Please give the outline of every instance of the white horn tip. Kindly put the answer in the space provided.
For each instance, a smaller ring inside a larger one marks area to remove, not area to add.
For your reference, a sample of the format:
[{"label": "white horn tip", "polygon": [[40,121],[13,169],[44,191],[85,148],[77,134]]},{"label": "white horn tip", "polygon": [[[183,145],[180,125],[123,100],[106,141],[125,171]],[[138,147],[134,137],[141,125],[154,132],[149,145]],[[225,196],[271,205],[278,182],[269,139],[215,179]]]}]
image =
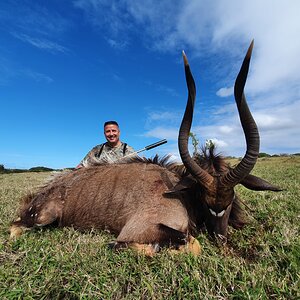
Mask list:
[{"label": "white horn tip", "polygon": [[186,66],[188,66],[188,60],[186,55],[183,49],[182,53],[185,67]]}]

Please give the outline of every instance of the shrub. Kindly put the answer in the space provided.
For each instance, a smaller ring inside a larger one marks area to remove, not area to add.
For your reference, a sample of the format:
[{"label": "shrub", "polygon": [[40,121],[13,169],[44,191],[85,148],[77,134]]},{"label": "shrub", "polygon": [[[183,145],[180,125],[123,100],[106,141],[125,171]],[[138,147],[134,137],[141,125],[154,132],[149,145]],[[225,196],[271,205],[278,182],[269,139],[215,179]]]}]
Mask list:
[{"label": "shrub", "polygon": [[30,172],[43,172],[54,171],[54,169],[40,166],[36,167],[34,167],[29,169]]},{"label": "shrub", "polygon": [[270,155],[266,153],[259,153],[259,158],[266,157],[270,157]]}]

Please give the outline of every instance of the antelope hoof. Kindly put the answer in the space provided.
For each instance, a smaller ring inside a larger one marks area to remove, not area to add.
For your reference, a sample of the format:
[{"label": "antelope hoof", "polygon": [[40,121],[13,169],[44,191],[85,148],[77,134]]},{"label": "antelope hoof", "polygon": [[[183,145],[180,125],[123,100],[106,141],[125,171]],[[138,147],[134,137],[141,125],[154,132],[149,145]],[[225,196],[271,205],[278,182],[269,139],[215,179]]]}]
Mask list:
[{"label": "antelope hoof", "polygon": [[26,230],[25,227],[21,227],[16,225],[12,225],[10,228],[10,239],[16,239],[22,235],[25,231]]},{"label": "antelope hoof", "polygon": [[198,240],[192,236],[191,236],[189,237],[188,238],[186,244],[182,245],[175,249],[171,249],[170,252],[175,254],[184,253],[189,253],[195,256],[199,256],[201,254],[202,250],[201,246]]},{"label": "antelope hoof", "polygon": [[115,241],[117,242],[112,242],[108,244],[108,246],[109,248],[117,251],[120,250],[128,249],[129,248],[140,254],[151,257],[157,252],[159,251],[159,248],[157,244],[154,245],[150,244],[142,244],[133,242],[129,243],[123,242],[119,242]]},{"label": "antelope hoof", "polygon": [[144,244],[134,243],[130,243],[128,246],[129,248],[134,250],[135,251],[139,254],[140,254],[144,255],[148,257],[152,257],[159,251],[159,247],[158,244]]},{"label": "antelope hoof", "polygon": [[190,236],[186,245],[185,244],[186,250],[186,252],[189,253],[194,254],[192,255],[199,256],[201,253],[202,249],[200,244],[198,240],[192,236]]}]

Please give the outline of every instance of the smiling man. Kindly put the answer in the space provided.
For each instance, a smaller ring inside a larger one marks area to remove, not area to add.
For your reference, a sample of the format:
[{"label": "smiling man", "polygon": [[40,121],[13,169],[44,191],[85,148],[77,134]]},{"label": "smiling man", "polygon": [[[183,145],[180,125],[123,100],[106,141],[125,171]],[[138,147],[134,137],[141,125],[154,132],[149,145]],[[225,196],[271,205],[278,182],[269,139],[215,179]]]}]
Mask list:
[{"label": "smiling man", "polygon": [[91,150],[88,153],[76,168],[86,167],[98,164],[104,162],[113,163],[126,156],[136,151],[130,146],[120,141],[120,131],[118,123],[115,121],[108,121],[104,123],[104,134],[107,142],[96,146]]}]

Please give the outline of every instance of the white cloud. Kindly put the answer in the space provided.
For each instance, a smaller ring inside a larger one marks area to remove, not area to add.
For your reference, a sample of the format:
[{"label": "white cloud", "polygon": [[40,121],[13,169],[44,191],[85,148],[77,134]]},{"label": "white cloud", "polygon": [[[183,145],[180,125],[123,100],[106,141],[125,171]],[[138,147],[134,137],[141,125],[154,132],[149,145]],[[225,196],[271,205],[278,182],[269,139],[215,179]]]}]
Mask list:
[{"label": "white cloud", "polygon": [[1,5],[0,16],[0,23],[3,28],[10,28],[10,31],[21,32],[28,34],[37,35],[48,36],[56,36],[60,35],[65,32],[71,28],[72,24],[71,20],[59,14],[58,10],[52,11],[47,8],[47,5],[41,5],[37,2],[34,3],[34,5],[28,1],[6,1]]},{"label": "white cloud", "polygon": [[108,36],[113,36],[119,38],[118,44],[123,44],[127,37],[128,39],[127,32],[130,30],[134,30],[132,23],[132,18],[129,13],[127,8],[126,1],[106,0],[77,0],[73,2],[75,7],[82,10],[85,14],[86,19],[94,26],[103,29],[109,30]]},{"label": "white cloud", "polygon": [[33,80],[37,82],[41,82],[52,83],[53,81],[53,79],[45,74],[44,74],[27,69],[20,72],[22,74],[28,77],[33,79]]},{"label": "white cloud", "polygon": [[161,112],[155,111],[151,112],[149,112],[148,116],[148,120],[151,121],[166,121],[168,122],[175,119],[178,119],[178,114],[174,113],[176,112],[165,111]]},{"label": "white cloud", "polygon": [[[294,153],[300,151],[300,128],[297,115],[299,114],[300,108],[300,102],[299,100],[292,103],[273,107],[265,107],[258,110],[252,108],[252,112],[259,129],[261,141],[261,152],[273,153]],[[242,156],[245,152],[246,146],[244,136],[237,113],[237,109],[236,108],[234,114],[225,114],[213,125],[208,126],[206,125],[192,127],[192,131],[197,134],[202,144],[208,139],[216,140],[221,142],[217,143],[218,149],[226,155],[231,155]]]},{"label": "white cloud", "polygon": [[128,47],[128,43],[127,41],[123,41],[119,42],[119,41],[114,39],[108,38],[107,41],[108,43],[112,48],[122,50],[127,48]]},{"label": "white cloud", "polygon": [[8,31],[15,37],[36,47],[43,49],[59,52],[65,52],[67,48],[52,40],[59,40],[63,34],[69,30],[73,25],[71,19],[59,14],[58,10],[52,11],[48,9],[46,5],[40,5],[36,3],[33,5],[29,5],[28,1],[9,1],[1,6],[0,16],[0,24],[3,29]]},{"label": "white cloud", "polygon": [[22,69],[13,62],[5,59],[6,58],[1,57],[0,60],[0,85],[6,85],[10,83],[12,81],[19,77],[24,77],[32,79],[37,82],[53,83],[53,79],[49,76],[45,74],[26,68],[27,69]]},{"label": "white cloud", "polygon": [[[61,40],[62,35],[71,28],[72,23],[71,20],[62,16],[56,11],[49,11],[45,5],[40,6],[37,2],[33,5],[29,5],[28,1],[7,1],[1,5],[0,16],[0,25],[4,32],[6,31],[16,39],[39,49],[52,53],[68,53],[69,49],[60,43],[53,41]],[[30,78],[38,82],[52,83],[53,79],[49,76],[43,73],[33,70],[37,68],[36,63],[30,60],[23,60],[21,66],[18,60],[6,59],[4,57],[9,55],[2,51],[2,59],[0,60],[1,70],[0,83],[5,85],[11,83],[12,80],[20,76]],[[9,48],[9,45],[3,45],[3,49]]]},{"label": "white cloud", "polygon": [[[146,130],[156,130],[153,132],[158,132],[162,129],[167,128],[173,132],[174,132],[170,135],[177,140],[178,132],[180,124],[182,118],[182,114],[181,110],[180,112],[176,110],[159,109],[152,109],[148,108],[146,109],[147,115],[145,125]],[[176,136],[175,138],[175,131],[176,133],[177,131]]]},{"label": "white cloud", "polygon": [[213,138],[211,139],[214,144],[219,148],[222,149],[220,148],[224,148],[228,146],[228,145],[225,141],[217,139],[218,138]]},{"label": "white cloud", "polygon": [[227,125],[222,125],[224,126],[220,126],[219,129],[220,133],[224,134],[228,134],[234,131],[234,128],[231,127]]},{"label": "white cloud", "polygon": [[15,37],[22,41],[30,44],[33,46],[43,50],[46,50],[50,52],[60,52],[64,53],[68,52],[68,49],[63,46],[49,40],[45,39],[35,38],[25,34],[12,33],[14,37]]},{"label": "white cloud", "polygon": [[219,89],[216,93],[217,96],[222,97],[227,97],[233,95],[233,87],[228,88],[226,87]]},{"label": "white cloud", "polygon": [[156,127],[148,131],[143,135],[147,137],[152,137],[162,139],[164,139],[176,141],[178,138],[178,129],[176,128],[157,127]]}]

